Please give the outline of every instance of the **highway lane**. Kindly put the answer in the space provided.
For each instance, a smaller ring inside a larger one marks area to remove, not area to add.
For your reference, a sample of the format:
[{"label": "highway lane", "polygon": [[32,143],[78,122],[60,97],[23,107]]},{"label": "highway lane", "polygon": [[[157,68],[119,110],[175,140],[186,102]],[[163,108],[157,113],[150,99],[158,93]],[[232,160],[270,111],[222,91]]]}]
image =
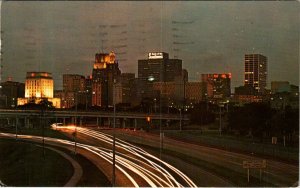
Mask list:
[{"label": "highway lane", "polygon": [[[247,155],[239,153],[231,152],[219,149],[207,147],[180,141],[165,137],[164,140],[164,149],[179,152],[189,156],[195,157],[203,161],[223,167],[227,169],[229,173],[233,171],[242,174],[246,177],[247,170],[242,168],[242,164],[244,160],[263,160],[263,158],[257,157],[251,155]],[[263,170],[263,180],[272,184],[276,186],[284,187],[293,185],[298,182],[299,174],[299,166],[297,165],[288,164],[283,162],[271,160],[267,160],[267,168]],[[159,136],[145,133],[140,131],[136,132],[132,131],[117,130],[116,135],[124,140],[129,140],[133,143],[148,145],[152,147],[159,147]],[[251,175],[259,179],[259,170],[251,170]],[[112,130],[105,130],[106,133],[112,134]]]},{"label": "highway lane", "polygon": [[[111,166],[111,161],[100,155],[95,150],[91,150],[91,148],[94,149],[96,147],[83,144],[77,144],[77,153],[79,153],[88,159],[96,165],[108,178],[109,179],[111,179]],[[117,170],[116,171],[117,176],[116,181],[116,185],[121,186],[129,187],[138,186],[138,185],[135,180],[133,180],[131,176],[126,173],[123,168],[118,165],[116,165]],[[74,142],[60,139],[45,137],[44,136],[45,144],[48,145],[62,147],[72,151],[73,153],[74,149]],[[34,142],[41,143],[43,138],[39,136],[25,135],[18,135],[18,140],[30,141]],[[15,139],[15,134],[5,133],[0,133],[0,137],[6,138],[10,138]],[[108,166],[106,163],[110,163]],[[110,153],[112,152],[107,152]]]},{"label": "highway lane", "polygon": [[[118,152],[118,156],[117,159],[120,164],[126,165],[122,162],[126,161],[127,162],[126,166],[128,169],[137,173],[151,186],[155,184],[159,186],[176,187],[186,186],[193,187],[197,186],[193,182],[193,181],[180,171],[171,165],[150,154],[142,149],[120,139],[116,139],[116,148]],[[77,127],[77,133],[84,134],[101,142],[108,144],[111,149],[112,140],[112,136],[107,134],[81,127]],[[57,128],[62,131],[75,130],[75,128],[71,126],[61,126]],[[176,178],[172,175],[175,174]]]},{"label": "highway lane", "polygon": [[[162,157],[163,160],[171,164],[182,171],[185,174],[193,180],[195,184],[202,187],[209,186],[219,186],[232,187],[233,185],[232,183],[228,181],[221,177],[216,176],[216,175],[206,171],[199,167],[194,165],[192,165],[185,161],[172,156],[163,154]],[[77,137],[77,139],[84,143],[92,145],[100,145],[107,148],[111,148],[111,140],[106,141],[105,139],[102,143],[100,140],[94,139],[95,138],[84,134],[81,133],[83,132],[78,132]],[[70,129],[60,129],[64,132],[68,132],[69,137],[74,130],[73,127]],[[116,149],[121,151],[122,153],[126,152],[122,149],[117,147]],[[151,142],[151,139],[146,141]],[[159,156],[159,153],[154,155]],[[131,154],[127,152],[129,156]],[[106,134],[105,134],[103,135],[110,136]],[[131,141],[133,140],[128,140]]]},{"label": "highway lane", "polygon": [[[121,186],[133,186],[137,187],[141,186],[162,187],[184,187],[182,186],[196,187],[192,180],[180,171],[171,165],[163,161],[139,148],[124,141],[118,139],[116,143],[116,147],[120,148],[128,153],[124,153],[116,152],[116,167],[131,183],[131,185],[118,185]],[[77,144],[78,149],[83,149],[92,153],[108,163],[112,165],[112,152],[110,149],[78,143]],[[112,143],[112,139],[110,135],[102,134],[96,131],[90,130],[83,128],[78,127],[77,130],[79,133],[84,134],[110,144]],[[69,141],[60,139],[50,138],[45,137],[45,143],[56,143],[64,145],[72,146],[76,143]],[[18,135],[18,139],[28,139],[37,141],[41,141],[42,137],[27,135]],[[16,135],[5,133],[0,133],[0,136],[5,137],[10,137],[12,138]],[[58,127],[62,129],[60,130],[69,129],[74,130],[74,127]],[[135,178],[137,176],[132,176],[133,173],[144,181],[136,181]],[[176,178],[172,175],[176,173]],[[178,182],[178,176],[180,179]],[[142,182],[142,184],[138,184]]]}]

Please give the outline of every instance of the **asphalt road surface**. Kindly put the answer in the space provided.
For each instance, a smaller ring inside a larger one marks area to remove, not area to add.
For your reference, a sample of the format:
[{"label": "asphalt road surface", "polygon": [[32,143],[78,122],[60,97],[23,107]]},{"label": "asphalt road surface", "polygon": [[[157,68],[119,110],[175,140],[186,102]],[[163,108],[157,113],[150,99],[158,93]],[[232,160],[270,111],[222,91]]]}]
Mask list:
[{"label": "asphalt road surface", "polygon": [[[119,186],[149,187],[147,186],[156,187],[196,187],[193,181],[183,173],[176,168],[169,164],[148,153],[142,149],[121,140],[116,141],[116,185]],[[112,150],[102,147],[98,147],[91,145],[76,143],[76,151],[75,148],[75,143],[70,141],[60,139],[44,137],[45,143],[55,145],[63,145],[69,148],[74,147],[74,152],[79,152],[84,155],[95,163],[97,163],[108,177],[112,177],[111,171],[112,167]],[[108,135],[87,129],[77,127],[77,133],[83,134],[101,142],[108,144],[108,145],[112,143],[112,137]],[[27,135],[18,135],[18,139],[25,139],[38,142],[41,142],[42,138],[43,137]],[[15,134],[1,133],[0,136],[14,138]],[[63,130],[73,130],[73,127],[59,127]]]},{"label": "asphalt road surface", "polygon": [[[239,174],[244,177],[247,182],[247,169],[243,169],[243,161],[262,161],[264,158],[233,152],[223,150],[180,141],[165,137],[163,139],[163,150],[173,151],[177,153],[184,154],[184,156],[198,159],[208,164],[223,168],[228,173]],[[267,160],[267,167],[262,169],[262,180],[269,185],[283,187],[297,186],[299,179],[299,164],[289,164],[281,161]],[[139,131],[132,131],[117,129],[115,132],[116,136],[124,140],[128,140],[132,143],[145,145],[156,148],[160,147],[160,136]],[[191,170],[197,167],[192,166],[188,167],[186,165],[180,166],[181,162],[178,160],[176,167],[186,173],[190,177],[191,177],[196,184],[200,186],[242,186],[230,183],[234,182],[233,179],[228,179],[221,181],[216,181],[219,179],[212,176],[206,175],[204,179],[206,181],[211,181],[210,184],[203,183],[200,176],[195,177],[195,170]],[[259,169],[251,169],[250,172],[251,177],[260,178],[260,173]],[[161,158],[171,163],[170,156]],[[112,134],[113,130],[102,130],[108,134]],[[185,158],[180,160],[184,162]],[[189,170],[183,170],[188,168]]]}]

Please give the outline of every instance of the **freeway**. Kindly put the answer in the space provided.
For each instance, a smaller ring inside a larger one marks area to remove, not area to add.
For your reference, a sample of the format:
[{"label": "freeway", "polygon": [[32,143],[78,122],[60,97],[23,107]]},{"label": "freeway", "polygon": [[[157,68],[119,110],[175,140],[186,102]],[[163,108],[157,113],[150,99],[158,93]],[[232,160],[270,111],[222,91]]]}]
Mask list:
[{"label": "freeway", "polygon": [[[242,177],[246,183],[247,179],[247,169],[244,169],[242,165],[245,160],[249,161],[254,160],[263,160],[263,158],[252,155],[248,155],[224,150],[220,149],[203,146],[191,143],[184,142],[166,137],[165,136],[163,143],[163,149],[165,153],[172,152],[179,153],[182,158],[183,162],[191,158],[196,161],[203,161],[202,165],[213,166],[210,170],[217,171],[224,168],[224,174],[229,178],[228,181],[233,181],[236,175]],[[299,165],[286,163],[282,161],[268,160],[267,161],[267,168],[263,169],[262,181],[266,182],[266,186],[272,186],[287,187],[297,185],[299,178]],[[139,131],[128,131],[119,129],[115,131],[116,136],[124,140],[127,140],[135,144],[140,144],[152,147],[159,147],[160,138],[159,135],[151,134]],[[260,178],[259,170],[251,169],[251,177]],[[185,172],[189,177],[193,178],[193,173]],[[112,130],[105,130],[105,133],[112,134]],[[242,186],[241,184],[233,184],[236,186]],[[168,158],[162,158],[168,162]],[[196,179],[195,182],[199,185]],[[217,186],[224,186],[222,185],[214,185]],[[185,170],[180,168],[183,172]],[[244,186],[248,185],[243,183]],[[214,168],[220,168],[218,169],[212,169]]]},{"label": "freeway", "polygon": [[[142,149],[117,138],[116,145],[118,149],[116,155],[116,168],[119,172],[117,176],[121,175],[128,180],[126,184],[116,184],[119,186],[131,186],[138,187],[142,186],[161,187],[197,187],[195,183],[192,180],[179,170],[173,166],[165,162],[150,154]],[[85,149],[85,152],[89,152],[98,157],[99,164],[105,162],[111,165],[106,165],[106,169],[111,167],[113,154],[112,155],[112,150],[102,147],[98,147],[91,145],[77,143],[75,147],[78,147],[77,153]],[[79,133],[84,134],[99,140],[108,144],[112,144],[112,137],[106,134],[84,128],[78,127],[77,130]],[[48,144],[64,145],[72,148],[75,144],[74,142],[60,139],[45,137],[45,143]],[[18,135],[18,139],[21,139],[37,141],[41,141],[43,137],[27,135]],[[15,134],[4,133],[0,133],[1,137],[15,138]],[[65,130],[74,130],[74,127],[70,126],[63,126],[58,129]],[[127,181],[118,181],[122,183]]]}]

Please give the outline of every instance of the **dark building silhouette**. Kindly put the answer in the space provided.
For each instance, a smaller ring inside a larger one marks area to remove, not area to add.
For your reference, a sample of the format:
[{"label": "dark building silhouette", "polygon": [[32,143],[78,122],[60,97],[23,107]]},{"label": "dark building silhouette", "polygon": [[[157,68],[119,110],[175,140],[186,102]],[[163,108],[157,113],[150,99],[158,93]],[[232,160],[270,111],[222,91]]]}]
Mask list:
[{"label": "dark building silhouette", "polygon": [[16,107],[17,105],[17,99],[20,98],[24,98],[25,94],[25,85],[26,84],[12,81],[7,81],[2,83],[1,82],[2,89],[1,106],[6,107]]},{"label": "dark building silhouette", "polygon": [[271,84],[271,91],[274,95],[274,93],[285,92],[290,92],[290,83],[287,81],[272,81]]},{"label": "dark building silhouette", "polygon": [[153,89],[153,83],[156,82],[170,82],[174,81],[176,76],[180,76],[182,73],[182,60],[178,59],[169,59],[169,57],[168,53],[162,52],[157,52],[153,53],[149,53],[148,55],[148,59],[138,60],[138,68],[139,90],[138,92],[140,97],[143,98],[148,97],[152,98],[156,97],[157,93]]},{"label": "dark building silhouette", "polygon": [[81,75],[75,74],[63,74],[63,90],[66,92],[73,92],[84,91],[85,89],[85,77]]},{"label": "dark building silhouette", "polygon": [[122,103],[126,103],[130,104],[135,100],[136,96],[136,83],[135,74],[133,73],[122,73],[121,76],[120,83],[121,81],[122,93]]},{"label": "dark building silhouette", "polygon": [[254,87],[250,85],[245,85],[247,86],[243,86],[235,87],[235,95],[256,95],[257,93],[257,92]]}]

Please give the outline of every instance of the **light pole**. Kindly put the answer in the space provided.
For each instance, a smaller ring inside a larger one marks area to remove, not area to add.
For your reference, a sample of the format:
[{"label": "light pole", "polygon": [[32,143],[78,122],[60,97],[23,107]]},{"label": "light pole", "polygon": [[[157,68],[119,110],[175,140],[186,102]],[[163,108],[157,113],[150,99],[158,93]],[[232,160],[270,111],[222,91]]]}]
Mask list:
[{"label": "light pole", "polygon": [[113,116],[113,168],[112,181],[112,185],[114,188],[115,184],[115,131],[116,115],[116,110],[115,99],[116,101],[115,96],[115,84],[116,80],[114,78],[113,83],[113,107],[114,111]]},{"label": "light pole", "polygon": [[154,113],[156,113],[156,98],[154,98]]},{"label": "light pole", "polygon": [[85,100],[86,98],[85,103],[85,109],[87,112],[88,102],[88,94],[89,90],[86,90],[85,95]]},{"label": "light pole", "polygon": [[77,134],[77,105],[78,107],[77,99],[78,101],[77,96],[77,90],[75,93],[75,122],[74,120],[75,124],[74,141],[74,153],[76,156],[77,148],[77,142],[76,138]]},{"label": "light pole", "polygon": [[44,121],[45,109],[43,108],[47,108],[47,103],[45,99],[42,99],[41,104],[40,102],[41,110],[41,116],[40,120],[41,119],[40,123],[42,124],[42,136],[43,152],[43,156],[45,159],[45,146],[44,131]]},{"label": "light pole", "polygon": [[180,131],[182,131],[182,119],[181,108],[179,109],[180,115]]},{"label": "light pole", "polygon": [[221,136],[222,128],[221,115],[221,107],[223,107],[223,106],[219,104],[219,132]]},{"label": "light pole", "polygon": [[16,119],[16,125],[15,123],[16,129],[16,134],[15,136],[16,142],[18,137],[17,132],[17,116]]}]

